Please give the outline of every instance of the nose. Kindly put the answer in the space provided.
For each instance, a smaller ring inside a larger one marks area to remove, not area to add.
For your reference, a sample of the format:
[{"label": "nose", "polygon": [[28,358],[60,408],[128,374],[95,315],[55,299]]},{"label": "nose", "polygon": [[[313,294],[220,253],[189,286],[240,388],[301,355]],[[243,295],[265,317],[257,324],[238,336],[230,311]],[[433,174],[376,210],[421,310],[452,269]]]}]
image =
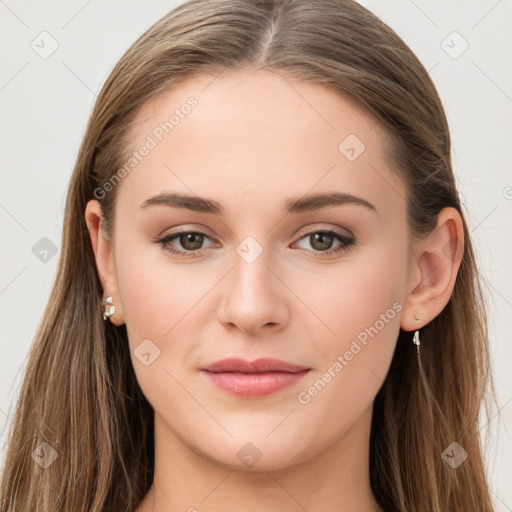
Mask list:
[{"label": "nose", "polygon": [[218,320],[228,329],[232,330],[237,329],[248,334],[254,334],[263,329],[266,333],[283,329],[288,321],[289,311],[287,297],[289,293],[275,269],[271,268],[265,251],[254,261],[250,264],[237,255],[235,256],[234,267],[225,280],[220,305],[218,309]]}]

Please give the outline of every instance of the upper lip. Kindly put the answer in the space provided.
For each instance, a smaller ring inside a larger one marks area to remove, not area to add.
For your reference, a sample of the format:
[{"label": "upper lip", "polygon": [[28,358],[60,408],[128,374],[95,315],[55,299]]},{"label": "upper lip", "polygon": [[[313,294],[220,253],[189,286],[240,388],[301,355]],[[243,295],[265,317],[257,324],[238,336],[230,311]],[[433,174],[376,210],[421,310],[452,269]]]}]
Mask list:
[{"label": "upper lip", "polygon": [[310,368],[286,362],[281,360],[270,358],[263,358],[253,361],[249,361],[237,358],[229,358],[221,360],[215,362],[200,369],[213,373],[227,372],[256,373],[277,372],[281,372],[296,373],[310,369]]}]

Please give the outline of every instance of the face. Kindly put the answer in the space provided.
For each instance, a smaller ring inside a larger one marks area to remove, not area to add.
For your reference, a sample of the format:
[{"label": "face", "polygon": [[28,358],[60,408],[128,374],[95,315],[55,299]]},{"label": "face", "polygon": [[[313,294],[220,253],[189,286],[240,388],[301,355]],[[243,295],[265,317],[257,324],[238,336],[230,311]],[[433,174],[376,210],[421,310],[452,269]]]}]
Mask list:
[{"label": "face", "polygon": [[[115,191],[117,197],[112,258],[116,279],[118,310],[127,326],[132,361],[140,387],[154,409],[160,435],[170,436],[201,456],[225,465],[239,467],[252,457],[258,469],[278,469],[311,459],[353,431],[368,414],[388,369],[399,333],[402,304],[407,293],[408,235],[404,185],[391,171],[383,153],[384,138],[374,120],[349,99],[320,85],[297,83],[265,70],[235,75],[196,76],[143,106],[136,117],[127,152],[135,158]],[[250,361],[273,358],[307,369],[301,373],[277,372],[258,375],[207,372],[201,369],[227,357]],[[310,196],[338,193],[336,201],[329,199],[314,201]],[[177,194],[191,197],[177,201]]]}]

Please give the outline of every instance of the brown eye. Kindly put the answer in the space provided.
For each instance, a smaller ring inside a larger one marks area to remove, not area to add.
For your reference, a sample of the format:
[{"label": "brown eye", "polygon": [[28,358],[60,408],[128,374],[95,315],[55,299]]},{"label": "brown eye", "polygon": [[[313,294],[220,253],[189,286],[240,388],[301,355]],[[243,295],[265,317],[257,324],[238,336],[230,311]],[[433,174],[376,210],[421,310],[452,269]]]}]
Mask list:
[{"label": "brown eye", "polygon": [[154,240],[162,245],[163,249],[173,254],[184,257],[196,255],[205,247],[202,247],[205,240],[211,240],[205,233],[193,231],[180,231],[166,236],[161,239]]},{"label": "brown eye", "polygon": [[[306,248],[309,252],[313,252],[316,257],[328,256],[337,253],[348,250],[355,241],[351,238],[336,231],[330,230],[316,230],[308,233],[299,240],[301,241],[306,240],[312,249]],[[333,248],[334,242],[338,242],[338,246]]]},{"label": "brown eye", "polygon": [[201,233],[189,232],[188,233],[184,233],[178,236],[179,241],[183,249],[192,251],[200,249],[202,245],[205,237]]},{"label": "brown eye", "polygon": [[334,236],[326,232],[318,232],[310,235],[309,236],[311,246],[316,250],[323,251],[330,249],[334,240]]}]

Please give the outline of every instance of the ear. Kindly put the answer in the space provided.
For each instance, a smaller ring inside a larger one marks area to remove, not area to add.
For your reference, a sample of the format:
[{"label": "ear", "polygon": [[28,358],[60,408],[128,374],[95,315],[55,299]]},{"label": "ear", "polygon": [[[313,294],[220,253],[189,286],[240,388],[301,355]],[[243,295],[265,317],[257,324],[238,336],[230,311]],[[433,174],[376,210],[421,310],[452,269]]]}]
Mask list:
[{"label": "ear", "polygon": [[86,204],[85,218],[90,236],[99,277],[102,285],[104,298],[110,296],[114,297],[112,303],[116,308],[115,312],[109,319],[113,324],[118,326],[124,323],[120,298],[115,271],[114,254],[113,245],[106,236],[101,226],[102,215],[101,204],[96,200],[91,200]]},{"label": "ear", "polygon": [[452,294],[464,251],[464,230],[461,216],[455,208],[448,207],[439,212],[436,228],[425,238],[415,242],[414,253],[409,279],[409,293],[405,300],[401,321],[401,328],[406,331],[418,330],[440,314],[448,302]]}]

